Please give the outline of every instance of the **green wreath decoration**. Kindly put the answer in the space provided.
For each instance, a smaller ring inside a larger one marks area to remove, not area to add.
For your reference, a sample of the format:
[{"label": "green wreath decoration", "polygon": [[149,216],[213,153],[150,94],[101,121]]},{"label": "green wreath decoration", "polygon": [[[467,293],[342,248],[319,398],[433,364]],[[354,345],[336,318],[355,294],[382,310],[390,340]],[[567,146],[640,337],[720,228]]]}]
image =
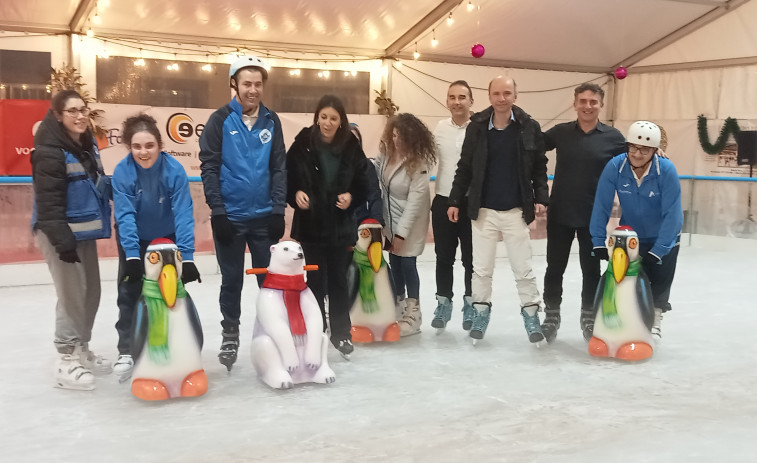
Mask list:
[{"label": "green wreath decoration", "polygon": [[740,130],[737,120],[729,117],[725,121],[718,138],[714,144],[710,144],[707,128],[707,118],[703,115],[698,115],[698,129],[699,141],[702,148],[707,154],[715,155],[719,153],[725,148],[726,142],[731,134],[736,137]]}]

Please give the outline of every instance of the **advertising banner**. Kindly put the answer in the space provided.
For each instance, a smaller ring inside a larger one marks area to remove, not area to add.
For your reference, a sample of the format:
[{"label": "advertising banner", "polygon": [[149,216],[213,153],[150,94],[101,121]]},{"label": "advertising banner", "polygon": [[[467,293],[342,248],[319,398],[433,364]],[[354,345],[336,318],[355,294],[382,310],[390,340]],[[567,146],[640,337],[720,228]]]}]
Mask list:
[{"label": "advertising banner", "polygon": [[16,99],[12,100],[0,100],[0,175],[27,176],[31,175],[30,153],[33,148],[33,135],[38,125],[44,117],[50,106],[50,102],[43,100],[27,100]]}]

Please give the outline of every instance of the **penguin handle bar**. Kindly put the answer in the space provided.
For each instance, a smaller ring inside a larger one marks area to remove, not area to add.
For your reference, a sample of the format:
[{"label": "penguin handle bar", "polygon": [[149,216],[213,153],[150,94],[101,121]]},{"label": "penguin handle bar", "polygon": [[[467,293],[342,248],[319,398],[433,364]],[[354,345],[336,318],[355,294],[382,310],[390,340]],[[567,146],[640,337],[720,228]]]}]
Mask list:
[{"label": "penguin handle bar", "polygon": [[[267,274],[268,272],[267,268],[251,268],[253,269],[248,269],[244,272],[249,275],[252,274]],[[318,270],[318,265],[305,265],[304,268],[305,271],[313,271]]]}]

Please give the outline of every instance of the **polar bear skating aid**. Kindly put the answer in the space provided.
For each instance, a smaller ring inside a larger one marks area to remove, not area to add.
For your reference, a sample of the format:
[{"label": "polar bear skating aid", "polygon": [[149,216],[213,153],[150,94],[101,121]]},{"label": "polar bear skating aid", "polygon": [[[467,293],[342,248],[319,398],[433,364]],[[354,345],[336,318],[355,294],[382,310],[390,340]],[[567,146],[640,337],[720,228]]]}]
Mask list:
[{"label": "polar bear skating aid", "polygon": [[[287,389],[296,384],[308,382],[328,384],[335,381],[335,375],[327,360],[328,339],[323,330],[323,322],[319,306],[313,294],[305,283],[304,255],[300,244],[290,241],[284,241],[271,246],[271,256],[266,277],[258,295],[251,351],[252,362],[261,380],[272,388]],[[247,273],[259,273],[255,269]]]}]

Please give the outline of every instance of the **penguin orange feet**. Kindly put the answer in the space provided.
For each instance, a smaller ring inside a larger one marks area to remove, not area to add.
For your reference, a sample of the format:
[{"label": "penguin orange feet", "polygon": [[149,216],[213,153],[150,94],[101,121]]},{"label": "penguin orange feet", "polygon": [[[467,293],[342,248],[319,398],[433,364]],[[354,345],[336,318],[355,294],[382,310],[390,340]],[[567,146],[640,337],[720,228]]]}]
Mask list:
[{"label": "penguin orange feet", "polygon": [[371,330],[368,328],[360,326],[352,326],[351,330],[352,340],[355,343],[369,343],[374,342],[374,336]]},{"label": "penguin orange feet", "polygon": [[629,361],[637,361],[649,358],[653,355],[653,348],[648,343],[642,342],[631,342],[625,344],[619,348],[615,356],[618,359]]},{"label": "penguin orange feet", "polygon": [[203,395],[207,392],[208,386],[207,378],[204,370],[198,370],[189,374],[184,380],[181,387],[181,397],[194,397]]},{"label": "penguin orange feet", "polygon": [[170,395],[165,385],[161,381],[141,378],[133,379],[132,386],[132,394],[138,398],[148,401],[166,400],[170,398]]},{"label": "penguin orange feet", "polygon": [[389,325],[385,330],[382,340],[386,342],[397,342],[400,338],[400,326],[396,322]]},{"label": "penguin orange feet", "polygon": [[592,337],[589,342],[589,352],[592,356],[601,357],[607,357],[609,354],[609,350],[605,342],[600,339],[596,337]]}]

